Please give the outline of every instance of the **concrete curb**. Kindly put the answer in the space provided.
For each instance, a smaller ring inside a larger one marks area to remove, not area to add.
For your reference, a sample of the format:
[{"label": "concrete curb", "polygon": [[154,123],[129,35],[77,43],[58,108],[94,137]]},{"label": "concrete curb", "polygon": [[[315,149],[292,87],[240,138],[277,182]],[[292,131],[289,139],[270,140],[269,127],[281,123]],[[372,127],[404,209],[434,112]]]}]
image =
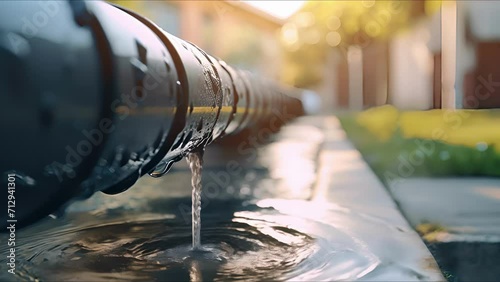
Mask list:
[{"label": "concrete curb", "polygon": [[347,223],[351,235],[362,242],[381,262],[377,268],[360,280],[378,280],[385,281],[389,280],[408,281],[445,281],[435,260],[417,233],[412,229],[383,185],[371,170],[360,154],[347,138],[345,133],[336,117],[305,117],[311,119],[317,119],[315,123],[325,131],[325,141],[319,156],[318,177],[312,201],[324,201],[345,208],[352,216],[352,221]]}]

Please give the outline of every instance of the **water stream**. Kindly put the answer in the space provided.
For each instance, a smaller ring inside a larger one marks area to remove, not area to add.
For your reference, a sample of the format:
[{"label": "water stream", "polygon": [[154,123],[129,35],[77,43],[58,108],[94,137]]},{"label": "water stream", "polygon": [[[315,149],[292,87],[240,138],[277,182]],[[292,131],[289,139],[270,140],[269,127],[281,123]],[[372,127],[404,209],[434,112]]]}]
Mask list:
[{"label": "water stream", "polygon": [[[253,204],[236,201],[213,201],[203,211],[204,222],[201,236],[204,247],[200,250],[193,250],[191,228],[185,222],[181,214],[168,213],[172,208],[190,202],[185,199],[172,201],[162,199],[159,203],[169,208],[158,208],[155,214],[142,213],[130,215],[130,210],[119,208],[106,214],[99,215],[85,214],[70,218],[66,222],[59,222],[52,227],[19,232],[18,239],[20,246],[17,254],[16,279],[6,272],[0,273],[0,281],[36,280],[65,281],[223,281],[266,281],[340,279],[352,280],[363,277],[379,266],[379,260],[346,232],[327,223],[280,212],[277,208],[281,205],[297,205],[297,202],[261,202]],[[320,210],[332,216],[339,215],[345,219],[347,215],[340,211],[317,208],[302,201],[303,208],[315,212]],[[2,255],[6,251],[0,246]]]},{"label": "water stream", "polygon": [[191,171],[192,199],[192,244],[193,250],[197,250],[201,248],[200,236],[201,226],[201,203],[202,181],[201,183],[202,176],[203,154],[204,149],[199,149],[188,154],[187,153],[186,159],[189,165]]},{"label": "water stream", "polygon": [[[33,226],[17,231],[16,275],[0,271],[0,281],[233,281],[376,280],[377,276],[392,280],[402,277],[412,277],[416,280],[427,280],[398,260],[408,256],[405,252],[405,241],[387,240],[386,234],[397,232],[404,235],[404,230],[380,219],[376,219],[332,203],[312,201],[310,197],[315,177],[314,161],[320,141],[317,132],[306,127],[288,127],[282,130],[280,139],[256,151],[256,162],[249,160],[250,155],[223,148],[212,147],[204,153],[198,152],[187,155],[188,165],[183,162],[177,163],[165,178],[142,177],[133,188],[121,194],[110,196],[99,193],[84,201],[74,203],[69,207],[65,216],[54,219],[49,218]],[[8,244],[0,244],[0,265],[5,266]],[[6,242],[7,234],[0,234],[0,242]],[[390,276],[382,276],[387,268],[391,269]],[[202,164],[204,175],[201,179]]]}]

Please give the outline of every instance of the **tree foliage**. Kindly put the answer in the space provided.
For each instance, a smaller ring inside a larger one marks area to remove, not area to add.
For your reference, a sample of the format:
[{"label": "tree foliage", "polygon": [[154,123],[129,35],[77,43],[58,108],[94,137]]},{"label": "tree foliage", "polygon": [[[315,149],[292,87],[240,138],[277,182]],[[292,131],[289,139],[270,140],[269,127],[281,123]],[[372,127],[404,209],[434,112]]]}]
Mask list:
[{"label": "tree foliage", "polygon": [[282,29],[281,35],[285,54],[284,81],[300,87],[307,87],[315,84],[322,79],[323,68],[327,52],[331,48],[338,48],[344,55],[350,45],[365,47],[375,40],[386,40],[400,30],[408,26],[411,16],[413,1],[386,0],[388,1],[308,1],[299,12],[292,16]]}]

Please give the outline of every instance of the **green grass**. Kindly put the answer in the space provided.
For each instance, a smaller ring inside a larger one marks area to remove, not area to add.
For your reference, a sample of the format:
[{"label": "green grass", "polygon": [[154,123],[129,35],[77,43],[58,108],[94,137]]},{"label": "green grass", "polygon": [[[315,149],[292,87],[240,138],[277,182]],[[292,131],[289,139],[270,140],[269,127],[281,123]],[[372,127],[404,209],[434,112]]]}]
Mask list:
[{"label": "green grass", "polygon": [[373,170],[382,181],[387,184],[393,180],[410,177],[478,176],[487,176],[500,177],[500,156],[495,150],[494,146],[480,147],[474,147],[452,144],[441,141],[423,138],[405,138],[398,127],[388,140],[383,141],[369,130],[358,123],[357,114],[343,114],[338,117],[349,138],[360,152]]}]

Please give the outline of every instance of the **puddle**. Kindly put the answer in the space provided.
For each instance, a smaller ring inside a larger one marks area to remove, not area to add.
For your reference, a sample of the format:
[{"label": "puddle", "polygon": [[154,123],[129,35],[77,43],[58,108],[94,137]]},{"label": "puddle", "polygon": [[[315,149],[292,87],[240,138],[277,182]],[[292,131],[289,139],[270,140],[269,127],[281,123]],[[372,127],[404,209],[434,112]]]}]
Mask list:
[{"label": "puddle", "polygon": [[[85,216],[68,220],[72,222],[85,219],[85,226],[76,227],[72,224],[59,226],[35,233],[25,230],[19,233],[18,240],[22,244],[18,249],[18,278],[48,280],[129,280],[186,281],[251,280],[255,281],[270,280],[317,280],[321,279],[348,280],[361,278],[377,267],[379,260],[345,232],[323,222],[284,213],[270,206],[274,200],[260,201],[254,204],[242,201],[214,201],[204,209],[202,214],[203,224],[201,230],[201,250],[193,251],[190,222],[183,219],[182,214],[147,214],[151,218],[143,221],[144,214],[129,216],[126,209],[119,209],[104,216],[99,216],[95,222],[90,222]],[[189,203],[189,198],[164,200],[165,211],[171,207]],[[12,277],[0,276],[3,281]],[[275,202],[279,207],[284,202]],[[311,203],[301,201],[306,205]]]},{"label": "puddle", "polygon": [[[182,281],[210,281],[233,280],[257,281],[312,280],[427,280],[432,279],[413,269],[412,261],[416,254],[408,248],[414,240],[405,230],[383,219],[359,213],[330,202],[311,200],[316,171],[316,153],[322,139],[321,134],[307,126],[288,126],[269,144],[253,151],[247,146],[242,146],[246,151],[229,152],[219,147],[209,147],[205,153],[200,207],[195,200],[195,211],[201,208],[201,218],[192,214],[192,184],[198,188],[198,178],[191,180],[191,170],[185,162],[178,162],[164,178],[142,177],[133,188],[121,194],[110,196],[99,193],[85,201],[72,204],[63,218],[47,219],[16,234],[17,250],[16,277],[4,272],[0,274],[0,281],[29,280],[121,281],[125,280]],[[6,264],[7,246],[2,244],[0,248],[0,263]],[[192,226],[193,217],[201,223],[200,236],[193,240],[192,235],[200,225]],[[199,241],[200,247],[193,251],[193,242],[196,247]],[[3,243],[6,234],[0,234]]]}]

